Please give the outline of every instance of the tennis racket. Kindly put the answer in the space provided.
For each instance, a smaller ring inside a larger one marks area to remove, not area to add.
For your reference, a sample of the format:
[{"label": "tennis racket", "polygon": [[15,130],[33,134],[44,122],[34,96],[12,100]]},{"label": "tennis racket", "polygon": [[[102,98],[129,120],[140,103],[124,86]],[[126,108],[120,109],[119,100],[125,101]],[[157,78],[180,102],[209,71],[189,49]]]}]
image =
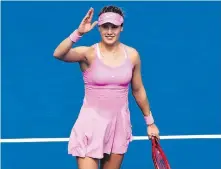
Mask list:
[{"label": "tennis racket", "polygon": [[157,138],[158,137],[152,137],[151,141],[152,143],[152,158],[154,165],[155,169],[171,169],[167,158],[164,152],[161,147]]}]

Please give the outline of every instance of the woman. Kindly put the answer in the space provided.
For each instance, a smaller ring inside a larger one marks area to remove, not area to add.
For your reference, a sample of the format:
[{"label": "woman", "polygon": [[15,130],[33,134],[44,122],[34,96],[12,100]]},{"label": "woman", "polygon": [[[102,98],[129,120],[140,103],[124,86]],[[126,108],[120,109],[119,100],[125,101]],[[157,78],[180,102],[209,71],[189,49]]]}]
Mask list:
[{"label": "woman", "polygon": [[[79,169],[97,169],[100,159],[101,169],[120,169],[121,164],[125,153],[132,138],[132,134],[130,116],[128,105],[128,89],[131,83],[133,95],[144,116],[144,119],[147,125],[147,131],[149,138],[153,135],[159,137],[159,132],[157,127],[154,123],[153,117],[150,111],[149,105],[145,90],[142,81],[140,69],[141,63],[138,52],[133,48],[119,42],[119,37],[123,27],[124,18],[123,13],[118,7],[112,6],[106,6],[100,12],[98,21],[91,23],[94,11],[91,7],[88,12],[78,27],[71,35],[61,42],[54,52],[54,57],[63,61],[70,62],[79,62],[83,76],[85,88],[85,94],[84,101],[77,120],[72,129],[68,146],[69,153],[76,157]],[[94,28],[98,24],[102,41],[91,46],[81,46],[72,48],[73,43],[74,44],[87,33]]]}]

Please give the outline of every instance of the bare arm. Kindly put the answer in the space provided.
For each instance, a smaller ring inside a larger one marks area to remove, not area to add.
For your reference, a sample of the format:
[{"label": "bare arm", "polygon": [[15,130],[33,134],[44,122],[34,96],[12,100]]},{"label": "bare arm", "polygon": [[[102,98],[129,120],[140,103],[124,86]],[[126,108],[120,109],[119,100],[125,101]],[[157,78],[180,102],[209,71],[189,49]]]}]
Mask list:
[{"label": "bare arm", "polygon": [[[149,103],[148,100],[145,89],[144,88],[141,75],[141,63],[140,58],[138,52],[134,51],[132,57],[134,61],[135,66],[134,68],[132,82],[132,92],[135,99],[142,112],[145,117],[144,119],[149,118],[147,119],[151,119],[152,115],[150,111]],[[159,140],[159,132],[158,128],[155,124],[154,121],[150,123],[148,121],[147,126],[148,124],[147,131],[148,136],[151,140],[152,136],[156,136]]]},{"label": "bare arm", "polygon": [[[89,47],[83,46],[81,46],[73,48],[72,47],[75,43],[71,41],[72,40],[68,37],[62,41],[56,48],[53,54],[54,57],[60,60],[66,61],[69,62],[80,62],[84,60],[85,60],[85,54]],[[97,23],[97,21],[91,23],[94,12],[94,9],[92,8],[91,7],[83,19],[74,35],[75,36],[83,35],[93,29],[94,27]],[[76,40],[75,42],[77,42]]]},{"label": "bare arm", "polygon": [[134,65],[133,75],[131,83],[132,89],[132,93],[139,107],[143,113],[144,116],[146,116],[150,115],[150,109],[148,100],[145,89],[143,85],[141,74],[141,63],[139,55],[137,51],[133,51],[133,58],[135,66]]},{"label": "bare arm", "polygon": [[79,62],[83,60],[85,56],[85,52],[87,51],[89,47],[84,46],[80,46],[78,47],[72,48],[73,43],[74,44],[70,39],[69,37],[65,39],[58,45],[53,54],[54,57],[60,60],[68,62]]}]

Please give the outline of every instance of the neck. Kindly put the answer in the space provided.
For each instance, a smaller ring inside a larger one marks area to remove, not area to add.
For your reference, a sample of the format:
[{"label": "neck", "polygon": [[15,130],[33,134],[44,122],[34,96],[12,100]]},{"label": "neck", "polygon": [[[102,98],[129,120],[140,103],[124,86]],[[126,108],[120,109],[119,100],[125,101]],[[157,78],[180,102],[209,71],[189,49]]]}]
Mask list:
[{"label": "neck", "polygon": [[120,43],[119,41],[118,43],[118,41],[113,44],[109,45],[105,43],[102,41],[100,43],[101,47],[105,49],[105,51],[112,52],[114,52],[118,47]]}]

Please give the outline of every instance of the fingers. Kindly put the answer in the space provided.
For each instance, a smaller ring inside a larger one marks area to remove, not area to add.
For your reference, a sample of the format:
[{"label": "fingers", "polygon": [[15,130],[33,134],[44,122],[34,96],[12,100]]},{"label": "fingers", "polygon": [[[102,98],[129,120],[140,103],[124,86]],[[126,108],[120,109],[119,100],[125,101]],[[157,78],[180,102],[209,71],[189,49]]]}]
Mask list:
[{"label": "fingers", "polygon": [[94,11],[95,10],[91,7],[88,11],[84,18],[83,17],[83,22],[88,22],[89,20],[89,23],[92,19]]},{"label": "fingers", "polygon": [[152,135],[148,135],[149,140],[151,140],[153,138]]},{"label": "fingers", "polygon": [[158,141],[160,138],[159,134],[151,134],[147,136],[150,138],[148,139],[154,139],[152,138],[156,137]]},{"label": "fingers", "polygon": [[91,22],[94,14],[94,9],[92,8],[90,8],[88,15],[88,21]]},{"label": "fingers", "polygon": [[97,25],[98,21],[97,21],[93,22],[93,23],[91,27],[92,30],[96,25]]},{"label": "fingers", "polygon": [[160,136],[158,135],[156,135],[158,141],[159,139],[160,141]]}]

